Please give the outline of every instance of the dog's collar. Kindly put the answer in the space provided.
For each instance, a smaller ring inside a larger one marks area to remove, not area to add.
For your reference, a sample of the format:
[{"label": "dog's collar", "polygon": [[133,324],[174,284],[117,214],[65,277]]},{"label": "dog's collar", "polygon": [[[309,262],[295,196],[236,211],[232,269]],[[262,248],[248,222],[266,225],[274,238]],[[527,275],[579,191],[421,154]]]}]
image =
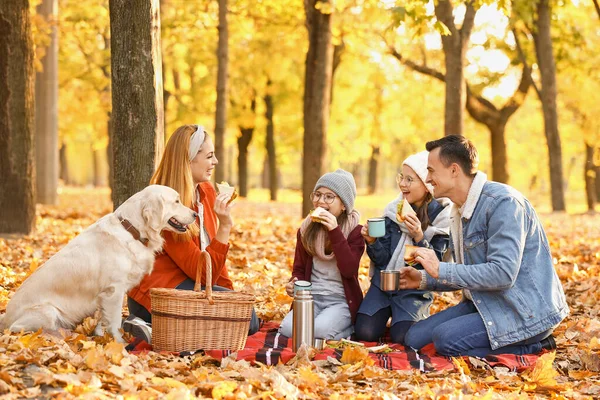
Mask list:
[{"label": "dog's collar", "polygon": [[148,244],[149,240],[148,238],[142,238],[140,233],[138,229],[133,226],[128,220],[123,218],[119,216],[119,220],[124,228],[134,237],[134,239],[139,241],[145,246],[149,245]]}]

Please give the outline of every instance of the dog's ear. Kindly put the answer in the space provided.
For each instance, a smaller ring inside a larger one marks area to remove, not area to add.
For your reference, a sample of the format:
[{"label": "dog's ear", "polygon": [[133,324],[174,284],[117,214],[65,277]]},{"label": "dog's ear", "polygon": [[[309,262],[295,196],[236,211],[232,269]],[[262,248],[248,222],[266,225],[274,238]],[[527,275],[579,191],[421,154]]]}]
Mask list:
[{"label": "dog's ear", "polygon": [[142,210],[142,215],[145,222],[146,226],[155,231],[160,232],[163,226],[164,201],[161,195],[157,195],[149,198],[144,202]]}]

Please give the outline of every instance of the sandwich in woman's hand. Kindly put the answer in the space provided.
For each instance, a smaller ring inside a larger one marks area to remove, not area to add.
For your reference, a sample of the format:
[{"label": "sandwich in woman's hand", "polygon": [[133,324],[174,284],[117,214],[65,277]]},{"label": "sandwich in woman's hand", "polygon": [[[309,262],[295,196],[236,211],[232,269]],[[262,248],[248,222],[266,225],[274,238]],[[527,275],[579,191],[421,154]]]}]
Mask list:
[{"label": "sandwich in woman's hand", "polygon": [[230,194],[230,199],[226,202],[228,206],[234,199],[238,197],[237,191],[236,191],[235,187],[231,186],[227,183],[227,182],[223,181],[220,183],[216,183],[217,189],[220,195],[221,193]]},{"label": "sandwich in woman's hand", "polygon": [[415,211],[413,209],[409,203],[406,199],[404,199],[398,204],[397,209],[397,216],[399,220],[399,222],[404,222],[406,216],[412,214],[412,215],[416,215]]},{"label": "sandwich in woman's hand", "polygon": [[313,222],[322,222],[323,220],[321,217],[321,213],[325,212],[326,211],[325,209],[321,207],[318,207],[309,214]]}]

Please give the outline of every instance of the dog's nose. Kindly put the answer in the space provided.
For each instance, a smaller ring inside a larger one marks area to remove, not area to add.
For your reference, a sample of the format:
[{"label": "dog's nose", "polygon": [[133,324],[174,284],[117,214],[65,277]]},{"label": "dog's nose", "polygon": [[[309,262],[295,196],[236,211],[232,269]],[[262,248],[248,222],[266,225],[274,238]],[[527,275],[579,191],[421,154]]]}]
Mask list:
[{"label": "dog's nose", "polygon": [[195,212],[193,212],[193,217],[196,218],[198,217],[198,214]]}]

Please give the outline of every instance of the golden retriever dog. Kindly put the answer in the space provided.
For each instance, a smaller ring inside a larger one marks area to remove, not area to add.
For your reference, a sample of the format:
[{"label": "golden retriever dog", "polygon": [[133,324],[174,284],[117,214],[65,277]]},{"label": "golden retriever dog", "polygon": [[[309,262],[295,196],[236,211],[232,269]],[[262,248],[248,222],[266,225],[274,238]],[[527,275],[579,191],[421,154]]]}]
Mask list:
[{"label": "golden retriever dog", "polygon": [[34,331],[40,328],[55,330],[59,328],[72,329],[86,317],[94,315],[100,309],[101,319],[94,333],[101,336],[103,326],[118,342],[123,342],[120,332],[122,306],[125,293],[140,282],[142,278],[152,270],[156,253],[160,252],[164,241],[160,233],[164,229],[176,232],[185,232],[187,226],[195,221],[197,213],[181,204],[178,193],[169,187],[158,185],[151,185],[131,197],[112,213],[106,215],[87,228],[27,278],[11,298],[4,315],[0,317],[0,329],[8,329],[13,332]]}]

